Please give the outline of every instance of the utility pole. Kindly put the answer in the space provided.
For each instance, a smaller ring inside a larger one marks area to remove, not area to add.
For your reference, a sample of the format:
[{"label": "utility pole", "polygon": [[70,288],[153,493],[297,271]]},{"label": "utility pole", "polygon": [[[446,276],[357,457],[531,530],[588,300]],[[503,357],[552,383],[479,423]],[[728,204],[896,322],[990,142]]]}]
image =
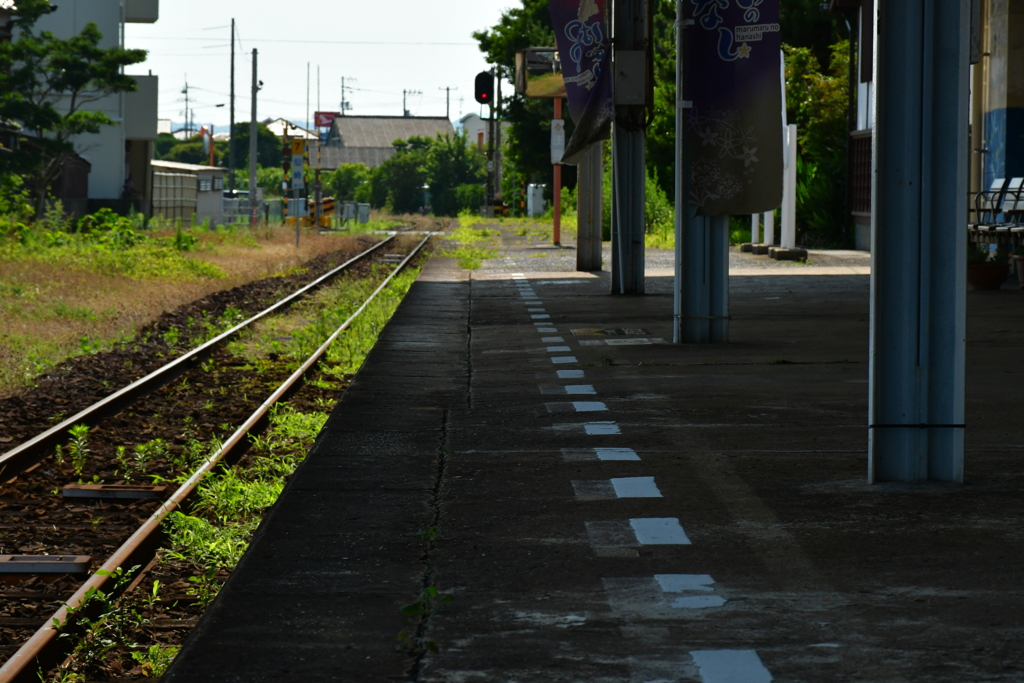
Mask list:
[{"label": "utility pole", "polygon": [[[495,180],[494,173],[495,169],[494,148],[495,137],[494,132],[494,128],[495,110],[493,98],[487,99],[487,105],[489,109],[488,131],[487,174],[487,204],[489,215],[493,217],[495,200]],[[496,70],[491,68],[492,79]]]},{"label": "utility pole", "polygon": [[188,138],[188,134],[190,130],[189,113],[189,90],[187,78],[187,73],[185,79],[185,86],[181,92],[185,95],[185,125],[184,127],[186,140]]},{"label": "utility pole", "polygon": [[406,99],[407,95],[422,95],[422,91],[410,90],[403,90],[403,117],[410,117],[411,115],[406,105]]},{"label": "utility pole", "polygon": [[257,139],[258,131],[257,108],[257,97],[260,86],[257,67],[258,51],[254,47],[252,54],[251,115],[249,149],[249,200],[251,216],[251,226],[255,228],[258,221],[257,186]]},{"label": "utility pole", "polygon": [[229,191],[233,200],[235,197],[236,184],[234,173],[236,165],[235,148],[235,19],[233,18],[231,24],[231,52],[230,75],[230,116],[229,137]]},{"label": "utility pole", "polygon": [[495,194],[496,198],[503,198],[502,181],[502,174],[503,170],[502,166],[503,158],[501,148],[502,87],[501,86],[502,72],[500,67],[496,67],[495,72],[495,108],[491,117],[496,119],[493,124],[495,144]]},{"label": "utility pole", "polygon": [[[315,202],[315,224],[318,231],[320,230],[322,221],[322,196],[321,173],[322,160],[321,151],[321,143],[319,125],[316,126],[317,136],[317,165],[315,173],[314,198]],[[320,67],[318,64],[317,77],[317,111],[321,111],[320,104]]]},{"label": "utility pole", "polygon": [[459,88],[445,87],[443,88],[437,88],[440,90],[444,90],[446,93],[446,118],[450,118],[450,90],[457,90]]},{"label": "utility pole", "polygon": [[306,103],[306,111],[305,124],[304,129],[308,132],[310,128],[309,124],[310,120],[309,116],[310,104],[310,64],[311,63],[307,62],[307,80]]}]

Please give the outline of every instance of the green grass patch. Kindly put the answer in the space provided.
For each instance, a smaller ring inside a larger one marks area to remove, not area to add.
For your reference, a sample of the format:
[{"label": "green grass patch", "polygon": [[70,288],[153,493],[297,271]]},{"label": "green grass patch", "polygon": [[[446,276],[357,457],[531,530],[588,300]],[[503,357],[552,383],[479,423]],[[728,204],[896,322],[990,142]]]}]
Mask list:
[{"label": "green grass patch", "polygon": [[493,240],[501,235],[499,231],[460,225],[453,233],[450,239],[455,242],[457,246],[440,252],[441,256],[455,258],[459,266],[464,269],[473,270],[480,268],[484,260],[497,258],[499,254],[498,250],[492,247]]}]

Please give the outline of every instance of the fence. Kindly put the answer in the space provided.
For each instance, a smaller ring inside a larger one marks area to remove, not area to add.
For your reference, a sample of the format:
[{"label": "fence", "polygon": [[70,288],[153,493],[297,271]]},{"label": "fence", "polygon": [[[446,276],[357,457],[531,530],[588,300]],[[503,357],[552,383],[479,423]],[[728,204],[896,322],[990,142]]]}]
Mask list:
[{"label": "fence", "polygon": [[153,191],[153,199],[152,203],[154,216],[161,216],[170,220],[180,219],[191,220],[196,213],[197,207],[197,176],[193,174],[154,172]]}]

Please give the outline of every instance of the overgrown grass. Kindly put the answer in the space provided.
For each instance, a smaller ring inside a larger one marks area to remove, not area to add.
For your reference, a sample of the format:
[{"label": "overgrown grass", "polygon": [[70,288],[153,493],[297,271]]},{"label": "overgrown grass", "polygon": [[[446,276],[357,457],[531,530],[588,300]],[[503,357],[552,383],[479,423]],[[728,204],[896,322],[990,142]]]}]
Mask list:
[{"label": "overgrown grass", "polygon": [[[493,239],[500,236],[500,231],[474,227],[463,223],[463,217],[460,216],[460,226],[455,229],[450,239],[457,243],[455,248],[443,250],[440,254],[442,256],[455,258],[459,266],[464,269],[473,270],[481,268],[483,260],[497,258],[498,250],[492,247]],[[467,216],[466,223],[470,222]]]},{"label": "overgrown grass", "polygon": [[[255,438],[245,467],[239,466],[209,476],[201,482],[190,514],[174,511],[166,522],[169,541],[168,557],[190,563],[210,577],[219,569],[231,570],[242,556],[263,512],[275,502],[288,478],[308,452],[328,417],[326,412],[299,412],[285,403],[271,409],[270,426],[262,436]],[[232,346],[231,351],[255,361],[273,355],[299,360],[305,358],[351,315],[383,278],[382,272],[378,277],[353,282],[343,281],[298,306],[288,315],[262,325],[245,340]],[[337,380],[356,372],[375,343],[379,334],[416,278],[417,271],[404,271],[392,281],[330,348],[321,366],[322,378],[312,381],[317,387],[340,390]],[[280,331],[293,325],[303,325],[293,328],[289,340],[281,339]],[[212,590],[206,581],[201,589]]]}]

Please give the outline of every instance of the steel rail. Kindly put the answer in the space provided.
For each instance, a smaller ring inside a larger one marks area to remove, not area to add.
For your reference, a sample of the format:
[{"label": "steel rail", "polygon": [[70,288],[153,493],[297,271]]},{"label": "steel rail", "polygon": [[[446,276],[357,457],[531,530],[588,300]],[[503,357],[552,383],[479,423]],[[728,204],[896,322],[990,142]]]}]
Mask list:
[{"label": "steel rail", "polygon": [[0,456],[0,483],[20,474],[52,453],[55,446],[62,444],[68,440],[67,432],[73,426],[83,423],[93,428],[104,419],[118,413],[142,397],[166,385],[207,358],[217,349],[250,325],[290,305],[310,292],[335,278],[351,266],[395,239],[396,235],[392,235],[378,243],[255,315],[168,363],[84,409],[53,427],[10,450]]},{"label": "steel rail", "polygon": [[114,574],[119,568],[139,566],[144,568],[156,553],[161,525],[170,513],[183,506],[192,495],[201,481],[266,418],[272,406],[300,384],[308,373],[323,359],[332,343],[345,331],[397,274],[401,272],[435,233],[429,233],[348,319],[286,380],[257,409],[206,462],[181,485],[104,563],[76,592],[0,669],[0,683],[38,683],[38,670],[47,671],[61,662],[73,648],[74,643],[68,639],[59,639],[60,632],[53,628],[54,622],[63,623],[68,619],[69,611],[82,605],[90,591],[103,591],[116,582]]}]

